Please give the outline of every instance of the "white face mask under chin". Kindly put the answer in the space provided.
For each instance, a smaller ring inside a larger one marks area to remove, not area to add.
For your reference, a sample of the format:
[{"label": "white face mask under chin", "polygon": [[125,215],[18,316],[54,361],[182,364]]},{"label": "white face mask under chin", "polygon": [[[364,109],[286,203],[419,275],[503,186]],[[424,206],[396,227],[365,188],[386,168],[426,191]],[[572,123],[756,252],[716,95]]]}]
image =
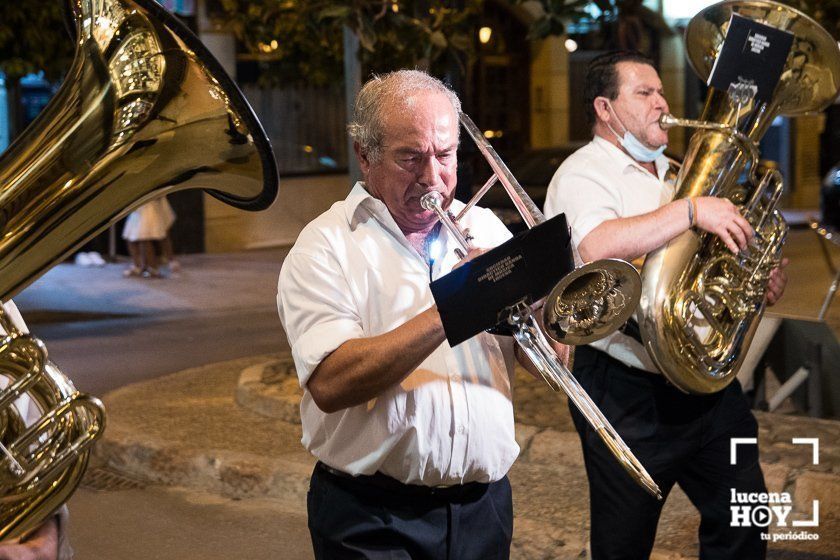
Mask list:
[{"label": "white face mask under chin", "polygon": [[639,162],[647,163],[655,161],[662,154],[666,148],[667,144],[664,144],[658,148],[654,149],[648,147],[639,140],[632,134],[618,117],[611,104],[608,101],[608,106],[619,124],[624,128],[625,132],[623,136],[619,136],[609,124],[605,123],[609,129],[619,141],[621,145],[633,159]]}]

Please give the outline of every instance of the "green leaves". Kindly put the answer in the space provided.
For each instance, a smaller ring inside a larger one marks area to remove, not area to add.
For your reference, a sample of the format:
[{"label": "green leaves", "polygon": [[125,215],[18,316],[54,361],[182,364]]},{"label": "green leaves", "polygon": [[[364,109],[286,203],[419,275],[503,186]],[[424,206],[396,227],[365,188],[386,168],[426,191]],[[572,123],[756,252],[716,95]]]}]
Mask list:
[{"label": "green leaves", "polygon": [[431,44],[441,49],[445,49],[448,45],[446,38],[440,31],[434,31],[429,35],[429,39]]},{"label": "green leaves", "polygon": [[15,80],[29,73],[43,70],[49,80],[55,80],[61,77],[70,66],[74,50],[73,40],[65,30],[63,2],[52,0],[48,2],[22,2],[8,1],[0,2],[0,68],[11,80]]},{"label": "green leaves", "polygon": [[344,20],[350,17],[354,13],[351,7],[347,5],[330,5],[320,11],[318,15],[318,20],[321,21],[325,19],[335,19]]},{"label": "green leaves", "polygon": [[[483,0],[459,0],[457,9],[452,1],[431,0],[208,0],[208,10],[218,23],[233,32],[249,52],[248,56],[260,62],[263,83],[304,82],[321,86],[325,81],[341,82],[343,77],[342,33],[346,26],[359,38],[359,56],[366,73],[386,71],[406,67],[428,67],[449,57],[466,58],[472,56],[474,47],[473,38]],[[270,48],[275,40],[278,48]]]},{"label": "green leaves", "polygon": [[585,9],[589,4],[611,3],[610,0],[604,0],[593,2],[589,0],[508,0],[514,5],[519,5],[536,1],[540,7],[539,14],[532,22],[528,34],[528,39],[540,39],[565,33],[566,24],[587,15]]}]

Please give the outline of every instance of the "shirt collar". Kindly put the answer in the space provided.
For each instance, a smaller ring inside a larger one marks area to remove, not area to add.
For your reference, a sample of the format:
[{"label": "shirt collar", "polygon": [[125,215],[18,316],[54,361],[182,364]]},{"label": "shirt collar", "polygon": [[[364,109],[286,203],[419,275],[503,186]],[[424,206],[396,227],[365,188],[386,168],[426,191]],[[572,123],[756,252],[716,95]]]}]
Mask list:
[{"label": "shirt collar", "polygon": [[363,182],[357,181],[352,188],[345,201],[346,207],[347,218],[349,222],[352,222],[355,215],[361,206],[366,203],[367,200],[373,199],[372,195],[366,190]]},{"label": "shirt collar", "polygon": [[[605,138],[596,134],[593,138],[592,142],[606,152],[613,158],[625,164],[623,168],[632,167],[645,173],[649,173],[642,165],[631,157],[623,150]],[[654,160],[658,180],[663,181],[670,165],[667,157],[662,154]]]},{"label": "shirt collar", "polygon": [[353,187],[345,200],[345,204],[346,218],[352,230],[361,222],[363,211],[365,211],[385,223],[394,222],[384,202],[372,196],[365,186],[364,182],[358,180]]},{"label": "shirt collar", "polygon": [[384,202],[371,194],[367,189],[363,181],[359,181],[353,187],[345,200],[345,209],[347,222],[351,231],[355,231],[358,226],[371,218],[377,222],[396,239],[401,243],[410,246],[404,234],[397,224]]},{"label": "shirt collar", "polygon": [[[408,243],[402,231],[396,223],[384,202],[372,196],[363,182],[359,180],[353,187],[345,200],[346,221],[352,231],[368,217],[372,217],[404,244]],[[451,235],[444,227],[437,238],[448,248],[450,242],[455,242],[451,239]],[[466,205],[454,198],[448,210],[457,215]],[[467,213],[467,221],[472,214],[472,211]]]}]

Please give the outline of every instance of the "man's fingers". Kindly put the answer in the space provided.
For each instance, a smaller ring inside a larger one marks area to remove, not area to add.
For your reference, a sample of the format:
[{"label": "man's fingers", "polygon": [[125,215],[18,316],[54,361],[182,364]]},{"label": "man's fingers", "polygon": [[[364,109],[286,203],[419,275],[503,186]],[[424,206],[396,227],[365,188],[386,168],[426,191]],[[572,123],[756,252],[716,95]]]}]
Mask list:
[{"label": "man's fingers", "polygon": [[739,226],[738,222],[734,222],[727,230],[730,234],[740,250],[746,249],[748,244],[748,239],[746,233]]},{"label": "man's fingers", "polygon": [[748,221],[738,212],[735,219],[735,222],[740,229],[744,234],[746,236],[747,242],[751,241],[755,234],[754,230]]},{"label": "man's fingers", "polygon": [[461,266],[465,263],[479,256],[487,251],[487,249],[474,248],[469,250],[469,251],[465,256],[461,249],[456,248],[455,251],[456,255],[460,258],[460,261],[452,268],[455,269]]},{"label": "man's fingers", "polygon": [[728,230],[724,229],[719,232],[718,236],[732,253],[737,255],[739,252],[739,248],[737,244],[733,239],[731,235]]},{"label": "man's fingers", "polygon": [[29,550],[26,546],[18,544],[8,545],[4,545],[0,544],[0,560],[37,560],[37,557],[33,551]]},{"label": "man's fingers", "polygon": [[782,259],[779,266],[771,271],[766,294],[766,298],[768,305],[773,305],[779,301],[783,295],[787,284],[787,276],[783,269],[788,264],[789,260],[787,259]]},{"label": "man's fingers", "polygon": [[766,295],[767,303],[770,305],[775,305],[781,298],[783,294],[783,288],[775,287],[776,288],[769,289]]},{"label": "man's fingers", "polygon": [[553,349],[557,356],[565,367],[568,368],[570,364],[571,351],[572,347],[567,345],[556,343],[552,343]]}]

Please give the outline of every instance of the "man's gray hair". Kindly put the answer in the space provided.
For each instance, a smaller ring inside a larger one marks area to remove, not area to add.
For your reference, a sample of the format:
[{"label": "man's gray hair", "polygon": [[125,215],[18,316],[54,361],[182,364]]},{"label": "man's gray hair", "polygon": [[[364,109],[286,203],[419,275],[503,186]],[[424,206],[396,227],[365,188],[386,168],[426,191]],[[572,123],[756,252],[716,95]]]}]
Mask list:
[{"label": "man's gray hair", "polygon": [[416,70],[399,70],[379,76],[374,76],[362,87],[355,100],[353,118],[347,128],[351,138],[359,144],[361,151],[373,163],[377,163],[381,160],[384,134],[384,117],[386,107],[399,105],[409,99],[411,93],[422,91],[437,92],[447,96],[457,116],[460,112],[461,104],[456,93],[441,81],[422,71]]}]

